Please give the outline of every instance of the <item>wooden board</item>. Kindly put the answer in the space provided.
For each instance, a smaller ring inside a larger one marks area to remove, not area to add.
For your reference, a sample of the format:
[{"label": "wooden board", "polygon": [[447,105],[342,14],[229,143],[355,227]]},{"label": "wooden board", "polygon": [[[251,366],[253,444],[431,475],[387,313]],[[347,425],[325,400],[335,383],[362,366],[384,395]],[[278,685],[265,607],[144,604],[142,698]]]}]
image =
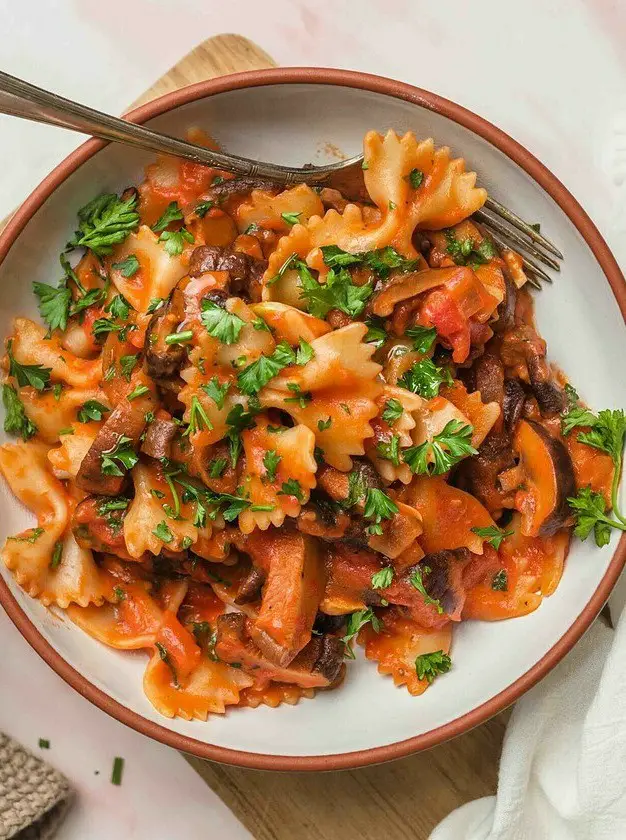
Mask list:
[{"label": "wooden board", "polygon": [[[387,764],[360,770],[312,774],[297,773],[285,774],[238,769],[189,758],[190,763],[239,818],[257,840],[324,840],[339,837],[356,837],[360,840],[380,840],[381,836],[396,840],[426,840],[434,826],[453,809],[466,802],[495,792],[499,757],[508,713],[505,713],[459,738],[428,752]],[[234,72],[276,66],[271,58],[255,44],[238,35],[223,35],[208,40],[187,55],[134,104],[140,104],[183,85]],[[419,717],[419,701],[417,697],[415,712]]]}]

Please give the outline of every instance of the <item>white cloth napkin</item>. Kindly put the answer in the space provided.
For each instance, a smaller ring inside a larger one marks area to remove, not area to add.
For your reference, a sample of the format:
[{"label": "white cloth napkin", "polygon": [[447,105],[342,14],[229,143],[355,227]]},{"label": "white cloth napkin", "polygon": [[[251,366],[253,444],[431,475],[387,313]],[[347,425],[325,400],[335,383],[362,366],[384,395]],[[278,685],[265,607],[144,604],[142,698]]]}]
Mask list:
[{"label": "white cloth napkin", "polygon": [[626,831],[626,617],[624,611],[614,632],[598,620],[569,655],[538,685],[519,701],[511,717],[505,737],[500,767],[497,796],[483,798],[456,809],[435,828],[429,840],[625,840]]}]

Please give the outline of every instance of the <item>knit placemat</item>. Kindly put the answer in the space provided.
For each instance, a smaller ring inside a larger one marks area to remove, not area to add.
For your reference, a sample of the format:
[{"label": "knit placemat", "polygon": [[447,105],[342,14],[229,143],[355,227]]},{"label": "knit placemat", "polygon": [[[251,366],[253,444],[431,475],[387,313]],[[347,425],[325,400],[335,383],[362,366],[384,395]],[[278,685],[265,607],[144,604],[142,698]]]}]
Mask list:
[{"label": "knit placemat", "polygon": [[0,840],[51,840],[63,819],[72,799],[72,794],[67,778],[4,734],[0,732]]}]

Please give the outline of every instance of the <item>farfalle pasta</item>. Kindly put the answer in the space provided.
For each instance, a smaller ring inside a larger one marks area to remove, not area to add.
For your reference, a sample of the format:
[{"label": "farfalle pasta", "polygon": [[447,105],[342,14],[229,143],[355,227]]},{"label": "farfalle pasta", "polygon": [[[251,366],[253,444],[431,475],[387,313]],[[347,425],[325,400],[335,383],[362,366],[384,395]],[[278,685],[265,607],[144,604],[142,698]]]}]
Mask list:
[{"label": "farfalle pasta", "polygon": [[145,654],[144,694],[163,716],[203,721],[237,706],[294,704],[349,678],[358,645],[383,674],[416,696],[452,667],[454,627],[462,619],[497,620],[526,614],[556,590],[566,561],[572,524],[582,538],[593,532],[598,545],[608,540],[612,488],[622,466],[610,444],[624,420],[620,412],[590,413],[547,363],[546,346],[536,331],[521,258],[512,251],[500,252],[473,216],[488,196],[462,158],[432,141],[389,131],[364,137],[363,189],[352,195],[302,184],[286,188],[166,157],[149,166],[141,185],[97,196],[78,211],[77,227],[61,260],[64,276],[58,285],[33,284],[43,325],[19,315],[5,341],[4,430],[19,440],[0,446],[0,470],[12,492],[34,517],[30,526],[5,540],[2,562],[27,594],[65,612],[97,644]]}]

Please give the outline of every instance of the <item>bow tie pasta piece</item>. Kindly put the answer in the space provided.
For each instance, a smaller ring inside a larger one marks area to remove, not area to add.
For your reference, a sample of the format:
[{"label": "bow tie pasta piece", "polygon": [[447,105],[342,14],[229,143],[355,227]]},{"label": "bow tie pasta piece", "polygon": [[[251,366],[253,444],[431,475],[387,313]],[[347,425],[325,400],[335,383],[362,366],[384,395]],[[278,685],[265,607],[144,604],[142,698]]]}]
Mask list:
[{"label": "bow tie pasta piece", "polygon": [[305,224],[311,216],[320,215],[324,212],[324,207],[317,193],[304,183],[276,194],[263,190],[252,190],[249,199],[240,204],[236,212],[237,223],[239,230],[243,232],[252,224],[257,225],[263,228],[282,232],[289,231],[294,223]]},{"label": "bow tie pasta piece", "polygon": [[454,380],[453,386],[444,385],[440,390],[440,396],[454,404],[459,411],[473,428],[471,443],[474,448],[479,448],[500,417],[501,411],[499,404],[494,401],[486,403],[482,401],[480,392],[476,391],[469,393],[463,384],[458,380]]},{"label": "bow tie pasta piece", "polygon": [[372,424],[375,434],[373,439],[369,440],[366,446],[367,456],[371,460],[380,476],[389,483],[399,480],[404,484],[409,484],[413,476],[408,466],[400,460],[401,449],[413,445],[411,434],[416,424],[413,414],[422,408],[424,401],[420,396],[397,386],[385,383],[381,395],[377,398],[378,414]]},{"label": "bow tie pasta piece", "polygon": [[263,301],[277,301],[298,309],[304,308],[301,296],[301,287],[298,271],[290,266],[290,260],[294,256],[305,261],[313,246],[309,228],[297,223],[287,236],[282,236],[275,249],[269,257],[267,269],[263,276],[263,286],[262,297]]},{"label": "bow tie pasta piece", "polygon": [[254,313],[264,320],[272,330],[277,341],[285,340],[291,345],[296,347],[301,340],[309,342],[326,334],[332,329],[327,322],[302,311],[295,307],[279,302],[268,301],[251,306]]},{"label": "bow tie pasta piece", "polygon": [[325,461],[340,470],[349,471],[352,465],[351,455],[364,455],[364,441],[374,435],[370,422],[378,413],[376,401],[383,387],[377,379],[381,366],[371,360],[375,347],[362,341],[368,329],[363,323],[353,323],[314,340],[311,344],[313,351],[313,358],[303,367],[295,366],[285,369],[281,375],[276,377],[259,394],[262,406],[278,408],[291,414],[296,422],[307,426],[315,433],[316,444],[323,450]]},{"label": "bow tie pasta piece", "polygon": [[[112,281],[116,289],[138,312],[145,313],[153,299],[160,298],[166,299],[170,295],[176,284],[187,272],[185,255],[170,255],[165,248],[165,242],[159,240],[159,234],[153,232],[149,227],[142,225],[137,232],[130,234],[123,243],[115,248],[112,255],[106,259]],[[129,272],[121,267],[131,255],[135,256],[139,264],[138,269],[129,277],[124,276]]]},{"label": "bow tie pasta piece", "polygon": [[190,632],[183,626],[173,614],[169,613],[165,618],[155,640],[155,652],[149,662],[144,677],[144,690],[149,700],[160,713],[170,718],[177,716],[189,720],[195,719],[206,720],[209,713],[223,714],[227,705],[238,704],[240,690],[253,684],[254,680],[240,669],[236,669],[222,662],[216,662],[203,655]]},{"label": "bow tie pasta piece", "polygon": [[2,554],[6,566],[12,571],[17,582],[32,597],[37,597],[46,605],[54,603],[64,608],[73,602],[83,605],[102,602],[104,597],[102,581],[90,551],[79,548],[70,532],[64,536],[68,520],[69,508],[67,495],[62,485],[49,471],[47,457],[48,446],[36,443],[6,445],[0,448],[0,469],[15,496],[37,516],[37,526],[7,539]]},{"label": "bow tie pasta piece", "polygon": [[20,389],[19,393],[26,415],[37,427],[39,437],[48,444],[55,444],[64,437],[59,435],[60,430],[70,428],[77,418],[77,413],[84,404],[91,401],[96,401],[108,407],[108,398],[97,388],[87,389],[63,388],[58,395],[51,390],[42,392],[30,387],[25,387]]},{"label": "bow tie pasta piece", "polygon": [[62,435],[60,446],[50,449],[47,456],[54,475],[58,478],[63,480],[76,477],[84,459],[96,438],[101,427],[101,423],[92,422],[88,423],[73,423],[69,428],[72,432]]},{"label": "bow tie pasta piece", "polygon": [[72,388],[81,389],[93,389],[97,387],[101,376],[101,359],[86,360],[76,357],[62,347],[59,340],[55,335],[47,339],[45,329],[28,319],[19,317],[14,319],[11,350],[16,361],[22,365],[40,365],[49,370],[51,381],[64,383]]},{"label": "bow tie pasta piece", "polygon": [[[165,548],[172,551],[180,551],[196,542],[199,529],[192,523],[193,515],[193,504],[181,503],[179,492],[180,518],[175,519],[167,515],[163,505],[167,506],[170,512],[176,509],[177,501],[169,485],[161,476],[157,467],[139,463],[132,471],[135,495],[128,508],[123,527],[125,543],[129,554],[135,558],[140,558],[147,550],[156,556]],[[209,536],[212,528],[209,523],[206,527]]]},{"label": "bow tie pasta piece", "polygon": [[[384,675],[391,675],[396,686],[406,685],[410,695],[417,696],[428,688],[430,681],[425,674],[432,671],[427,668],[422,679],[418,675],[418,657],[437,652],[448,655],[451,643],[451,624],[439,629],[422,627],[415,622],[403,616],[398,608],[390,608],[385,614],[379,633],[374,632],[370,624],[365,625],[358,635],[358,642],[364,646],[366,658],[378,662],[378,672]],[[449,668],[444,659],[442,667]]]},{"label": "bow tie pasta piece", "polygon": [[299,686],[282,683],[271,682],[266,686],[252,686],[243,690],[240,696],[239,706],[244,707],[257,708],[261,705],[266,705],[272,708],[276,708],[283,703],[296,706],[301,698],[312,699],[315,695],[315,688],[303,688]]},{"label": "bow tie pasta piece", "polygon": [[[120,583],[112,591],[117,594],[116,601],[98,606],[79,607],[74,605],[70,606],[67,611],[69,618],[92,637],[111,647],[122,650],[137,650],[151,647],[163,620],[163,609],[139,582]],[[176,582],[179,588],[186,590],[188,583]]]},{"label": "bow tie pasta piece", "polygon": [[[297,425],[290,429],[269,427],[266,418],[257,418],[257,425],[252,429],[242,432],[242,438],[246,468],[241,480],[244,495],[252,505],[239,515],[239,526],[242,533],[248,534],[256,527],[266,531],[272,525],[280,528],[286,516],[297,517],[316,483],[315,474],[317,466],[314,456],[315,436],[306,425]],[[267,508],[264,510],[253,510],[254,507]]]}]

